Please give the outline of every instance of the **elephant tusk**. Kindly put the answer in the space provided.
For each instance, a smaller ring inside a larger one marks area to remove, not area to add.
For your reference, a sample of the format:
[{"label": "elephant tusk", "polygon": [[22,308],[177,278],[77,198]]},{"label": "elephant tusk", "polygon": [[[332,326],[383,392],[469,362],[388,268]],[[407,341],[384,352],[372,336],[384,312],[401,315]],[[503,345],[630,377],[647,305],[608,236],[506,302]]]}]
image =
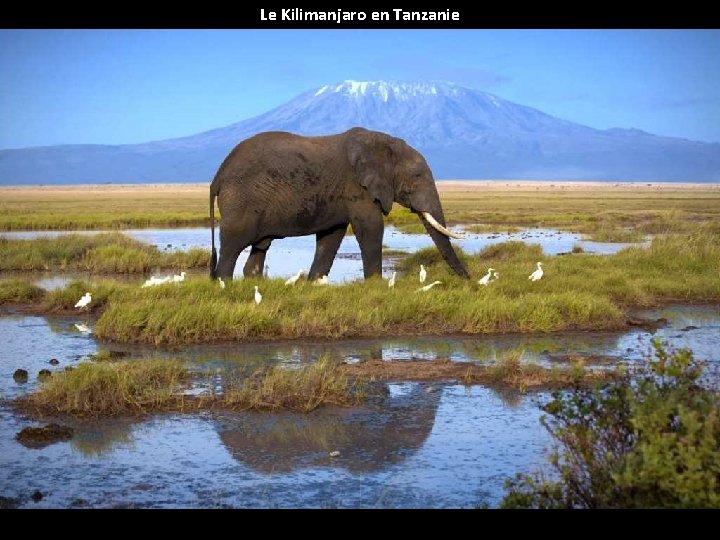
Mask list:
[{"label": "elephant tusk", "polygon": [[457,239],[465,239],[465,235],[453,232],[438,223],[429,212],[422,212],[422,216],[426,219],[431,226],[441,233],[449,237]]}]

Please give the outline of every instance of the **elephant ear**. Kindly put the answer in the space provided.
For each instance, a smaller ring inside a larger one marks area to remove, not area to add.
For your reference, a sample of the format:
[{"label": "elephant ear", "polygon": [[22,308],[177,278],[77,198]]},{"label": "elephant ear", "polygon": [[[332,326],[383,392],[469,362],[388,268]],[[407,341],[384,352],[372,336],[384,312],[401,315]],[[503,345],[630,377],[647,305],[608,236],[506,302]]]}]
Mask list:
[{"label": "elephant ear", "polygon": [[356,172],[356,179],[370,194],[376,200],[380,203],[383,212],[386,216],[392,208],[394,191],[392,181],[391,149],[367,134],[356,133],[349,141],[347,146],[349,163]]}]

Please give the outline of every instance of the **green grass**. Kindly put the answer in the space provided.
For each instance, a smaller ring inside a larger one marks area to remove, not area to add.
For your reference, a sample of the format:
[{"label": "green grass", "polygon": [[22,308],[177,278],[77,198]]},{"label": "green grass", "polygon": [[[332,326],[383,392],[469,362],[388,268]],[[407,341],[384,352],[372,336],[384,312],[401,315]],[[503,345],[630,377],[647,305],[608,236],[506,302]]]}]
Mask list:
[{"label": "green grass", "polygon": [[531,362],[523,361],[522,357],[525,352],[521,349],[514,349],[504,352],[502,356],[488,368],[488,374],[493,382],[503,384],[524,392],[529,388],[566,386],[605,381],[614,376],[612,372],[592,372],[586,371],[582,363],[576,362],[569,366],[546,368]]},{"label": "green grass", "polygon": [[360,403],[366,394],[365,384],[357,380],[351,380],[329,356],[324,356],[309,366],[298,369],[289,369],[276,366],[257,371],[251,376],[242,380],[239,384],[226,391],[222,398],[224,405],[232,409],[251,410],[294,410],[309,412],[321,406],[352,406]]},{"label": "green grass", "polygon": [[198,249],[183,252],[163,253],[155,247],[136,240],[120,233],[115,232],[92,235],[69,234],[54,238],[42,237],[28,240],[0,238],[0,271],[20,271],[79,270],[95,273],[141,273],[160,268],[175,269],[179,270],[209,266],[209,251]]},{"label": "green grass", "polygon": [[[693,235],[656,238],[648,248],[628,248],[611,257],[577,253],[571,257],[544,257],[536,246],[515,242],[494,245],[471,257],[464,255],[473,279],[468,281],[453,276],[432,250],[424,250],[408,258],[393,290],[388,290],[386,282],[377,278],[338,286],[315,287],[304,282],[294,287],[284,287],[282,279],[266,280],[243,279],[230,282],[221,291],[215,282],[202,278],[188,279],[183,285],[151,288],[121,287],[111,297],[95,329],[100,339],[170,345],[228,340],[257,340],[281,338],[344,338],[383,335],[522,332],[619,329],[625,326],[624,310],[633,306],[651,306],[663,301],[717,301],[720,297],[717,263],[720,258],[720,242],[713,235],[701,231]],[[418,261],[426,261],[429,281],[440,280],[444,283],[427,292],[416,294]],[[500,273],[499,280],[484,288],[475,283],[490,265]],[[544,262],[545,277],[536,283],[527,280],[538,259]],[[258,307],[252,301],[256,283],[265,297]],[[74,290],[69,300],[84,291]]]},{"label": "green grass", "polygon": [[236,410],[293,410],[308,412],[322,406],[351,406],[360,403],[366,395],[366,383],[349,378],[338,365],[325,356],[313,364],[296,369],[285,369],[278,367],[260,369],[227,385],[223,394],[195,398],[183,396],[181,391],[188,387],[193,379],[202,378],[202,374],[190,372],[182,361],[174,360],[124,360],[108,363],[109,357],[81,363],[74,370],[57,373],[42,384],[36,392],[16,401],[23,410],[43,414],[65,414],[77,416],[106,416],[150,413],[162,410],[182,411],[203,408],[220,408]]},{"label": "green grass", "polygon": [[44,298],[46,291],[41,288],[36,286],[25,280],[19,279],[10,279],[8,280],[0,280],[0,305],[15,303],[36,303]]},{"label": "green grass", "polygon": [[190,376],[181,362],[166,360],[145,360],[113,363],[80,363],[74,370],[57,373],[40,387],[38,391],[28,396],[23,403],[29,409],[51,414],[68,414],[82,416],[129,414],[141,414],[162,409],[177,408],[178,404],[177,392]]}]

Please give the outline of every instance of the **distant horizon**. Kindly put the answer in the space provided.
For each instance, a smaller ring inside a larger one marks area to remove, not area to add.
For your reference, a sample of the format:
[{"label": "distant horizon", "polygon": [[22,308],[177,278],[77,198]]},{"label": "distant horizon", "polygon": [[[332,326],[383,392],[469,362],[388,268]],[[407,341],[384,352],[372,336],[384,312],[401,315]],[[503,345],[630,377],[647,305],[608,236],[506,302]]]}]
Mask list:
[{"label": "distant horizon", "polygon": [[90,144],[107,145],[138,144],[193,135],[252,118],[272,109],[309,90],[346,80],[445,81],[494,95],[594,129],[638,129],[652,134],[720,144],[720,30],[207,30],[0,30],[0,150],[60,145]]}]

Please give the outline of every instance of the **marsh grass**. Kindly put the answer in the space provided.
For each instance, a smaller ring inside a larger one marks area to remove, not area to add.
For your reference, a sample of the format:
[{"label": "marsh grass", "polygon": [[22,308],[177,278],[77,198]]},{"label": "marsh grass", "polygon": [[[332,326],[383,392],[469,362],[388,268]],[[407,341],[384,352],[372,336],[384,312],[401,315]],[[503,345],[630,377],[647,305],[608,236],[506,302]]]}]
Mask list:
[{"label": "marsh grass", "polygon": [[109,357],[81,363],[72,371],[57,373],[34,393],[19,399],[17,403],[22,409],[43,414],[67,414],[77,416],[107,416],[148,413],[165,410],[179,411],[206,408],[218,408],[236,410],[289,410],[309,412],[323,406],[352,406],[361,402],[366,396],[367,383],[350,378],[327,355],[310,365],[295,369],[273,367],[260,369],[226,386],[224,394],[193,398],[181,394],[193,380],[202,379],[203,374],[190,372],[182,361],[176,360],[125,360],[108,363]]},{"label": "marsh grass", "polygon": [[[212,280],[200,278],[186,280],[182,285],[149,288],[119,287],[98,322],[96,332],[101,339],[169,345],[230,340],[258,340],[278,338],[346,338],[385,335],[526,332],[546,332],[572,330],[612,330],[625,328],[624,309],[636,306],[651,306],[663,301],[717,301],[720,297],[717,263],[720,258],[720,240],[702,230],[693,235],[656,238],[649,247],[630,247],[610,257],[579,253],[570,257],[545,257],[538,246],[514,242],[493,245],[473,256],[459,254],[467,261],[472,280],[463,280],[451,274],[434,249],[422,250],[403,261],[395,288],[389,291],[386,281],[378,278],[330,287],[315,287],[301,280],[295,287],[285,287],[282,279],[243,279],[229,282],[223,291]],[[420,260],[428,269],[428,281],[441,280],[442,284],[425,293],[416,293]],[[475,283],[490,265],[500,273],[499,280],[484,288]],[[538,260],[543,260],[545,275],[538,283],[527,280]],[[259,285],[264,300],[258,307],[253,302],[254,285]]]},{"label": "marsh grass", "polygon": [[38,271],[75,269],[96,273],[143,273],[158,268],[182,269],[208,267],[209,263],[209,251],[198,249],[183,252],[163,253],[155,247],[136,240],[117,232],[87,235],[75,234],[64,235],[54,238],[43,237],[32,239],[14,239],[0,238],[0,271]]},{"label": "marsh grass", "polygon": [[28,396],[23,403],[25,407],[49,414],[68,414],[80,416],[131,414],[142,414],[152,411],[175,408],[181,405],[176,392],[189,380],[189,375],[182,362],[167,360],[139,360],[114,363],[80,363],[74,370],[57,373],[40,387],[38,391]]},{"label": "marsh grass", "polygon": [[580,362],[574,362],[569,366],[546,368],[534,363],[523,360],[524,349],[512,349],[503,353],[487,370],[488,374],[493,382],[503,384],[524,392],[529,388],[566,386],[607,380],[615,375],[611,372],[589,372],[585,370],[585,366]]},{"label": "marsh grass", "polygon": [[311,365],[298,369],[289,369],[276,366],[257,371],[251,376],[242,380],[236,387],[228,389],[222,397],[223,403],[227,408],[249,410],[293,410],[309,412],[321,406],[351,406],[360,403],[366,395],[366,384],[357,380],[351,380],[327,354]]},{"label": "marsh grass", "polygon": [[45,297],[46,291],[43,289],[34,285],[27,280],[19,279],[10,279],[6,280],[0,280],[0,305],[15,303],[37,303]]}]

